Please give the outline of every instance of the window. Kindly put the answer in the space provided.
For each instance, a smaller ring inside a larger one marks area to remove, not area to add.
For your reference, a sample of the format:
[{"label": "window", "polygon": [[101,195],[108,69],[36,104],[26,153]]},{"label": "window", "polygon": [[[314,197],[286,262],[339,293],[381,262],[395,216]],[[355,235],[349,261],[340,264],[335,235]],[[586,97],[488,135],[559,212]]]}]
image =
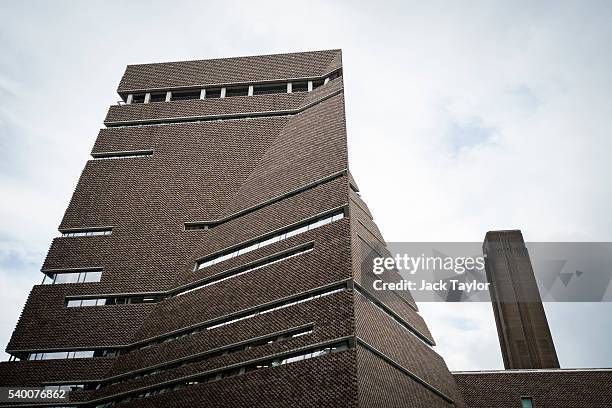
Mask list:
[{"label": "window", "polygon": [[248,363],[237,367],[227,368],[211,373],[204,373],[176,383],[141,391],[127,396],[122,396],[117,399],[106,402],[96,405],[96,408],[108,408],[121,403],[142,399],[168,392],[180,390],[190,386],[202,383],[207,383],[230,377],[243,375],[253,371],[274,367],[338,352],[344,351],[349,349],[349,344],[347,340],[341,342],[304,351],[296,352],[283,357],[259,361],[255,363]]},{"label": "window", "polygon": [[151,93],[150,101],[151,103],[160,102],[165,102],[166,98],[166,92],[163,92],[159,93]]},{"label": "window", "polygon": [[210,229],[212,225],[210,224],[196,222],[194,223],[185,223],[185,230],[206,230]]},{"label": "window", "polygon": [[97,299],[83,299],[81,302],[80,306],[95,306],[97,303]]},{"label": "window", "polygon": [[144,349],[164,342],[173,341],[184,337],[189,336],[205,331],[211,330],[215,328],[232,324],[241,321],[249,319],[278,310],[332,295],[346,290],[346,284],[339,287],[335,287],[323,290],[313,293],[306,294],[289,300],[282,300],[276,304],[270,305],[260,309],[242,314],[230,316],[218,322],[205,324],[187,331],[175,333],[168,337],[164,338],[159,338],[140,345],[133,349]]},{"label": "window", "polygon": [[278,83],[276,84],[255,85],[253,95],[275,94],[282,93],[287,93],[287,83]]},{"label": "window", "polygon": [[153,155],[154,151],[150,149],[149,150],[127,151],[110,152],[98,153],[92,153],[93,160],[102,160],[117,159],[121,159],[139,157],[144,157]]},{"label": "window", "polygon": [[220,98],[221,94],[221,88],[209,88],[211,89],[206,89],[206,99],[213,98]]},{"label": "window", "polygon": [[224,252],[220,254],[212,256],[200,261],[196,264],[196,269],[201,269],[240,255],[285,239],[340,219],[344,217],[344,212],[341,210],[328,215],[326,215],[306,223],[300,226],[290,228],[270,236],[255,241],[242,246],[237,249]]},{"label": "window", "polygon": [[[253,85],[253,95],[263,95],[270,94],[287,93],[287,82],[280,82],[282,83],[258,84]],[[171,101],[201,99],[201,89],[197,89],[171,91]],[[228,87],[226,89],[225,97],[249,96],[249,85],[241,85]],[[312,79],[312,90],[324,85],[327,81],[332,81],[342,75],[342,70],[340,69],[330,74],[326,79]],[[291,83],[293,93],[308,91],[308,79]],[[151,92],[149,102],[154,103],[166,101],[167,92],[155,91],[157,92]],[[220,98],[222,93],[222,87],[206,88],[205,98]],[[146,97],[145,93],[131,94],[131,103],[136,104],[141,104],[145,102]]]},{"label": "window", "polygon": [[339,71],[337,71],[333,73],[328,77],[329,79],[329,81],[331,81],[339,77],[340,75],[341,77],[341,72]]},{"label": "window", "polygon": [[200,95],[201,91],[199,89],[197,90],[180,91],[172,92],[172,95],[171,100],[174,101],[200,99]]},{"label": "window", "polygon": [[42,284],[53,284],[74,283],[97,282],[101,281],[102,270],[97,268],[91,270],[71,271],[67,271],[45,272],[45,277]]},{"label": "window", "polygon": [[143,93],[141,94],[134,94],[132,98],[132,103],[135,104],[144,103],[145,99],[145,94]]},{"label": "window", "polygon": [[93,357],[95,352],[93,351],[76,351],[74,352],[73,353],[73,358],[91,358]]},{"label": "window", "polygon": [[107,229],[100,229],[78,230],[62,231],[62,237],[72,237],[95,236],[103,236],[112,234],[112,227]]},{"label": "window", "polygon": [[66,307],[84,307],[95,306],[118,305],[130,304],[151,303],[159,302],[166,297],[163,295],[153,295],[145,296],[137,295],[131,296],[127,295],[127,296],[114,297],[94,298],[72,299],[67,299],[65,303]]},{"label": "window", "polygon": [[81,351],[68,351],[46,352],[37,352],[29,354],[27,360],[40,360],[63,359],[86,358],[90,358],[94,357],[96,352],[91,350],[87,351],[79,350]]},{"label": "window", "polygon": [[312,251],[314,245],[310,244],[304,247],[286,252],[259,262],[253,263],[240,268],[235,268],[229,271],[214,275],[209,279],[207,279],[190,288],[181,290],[175,293],[175,296],[181,296],[206,287],[234,278],[255,270],[283,261],[308,252]]},{"label": "window", "polygon": [[308,90],[308,81],[302,81],[300,82],[293,82],[292,85],[292,91],[293,93],[300,92],[307,92]]},{"label": "window", "polygon": [[[247,86],[241,86],[237,87],[230,87],[226,88],[226,97],[249,96],[248,95],[248,91],[249,87]],[[286,88],[285,91],[286,93]]]},{"label": "window", "polygon": [[323,79],[320,80],[318,80],[312,81],[313,85],[313,90],[325,84]]},{"label": "window", "polygon": [[79,283],[81,274],[79,273],[67,273],[63,274],[59,274],[55,275],[55,279],[52,283],[56,284],[69,283]]},{"label": "window", "polygon": [[72,391],[76,391],[85,389],[85,384],[59,384],[55,385],[47,385],[43,387],[47,391],[65,391],[69,392]]},{"label": "window", "polygon": [[93,356],[91,357],[114,357],[120,354],[118,350],[108,349],[99,349],[93,351]]},{"label": "window", "polygon": [[[200,281],[190,287],[180,289],[170,294],[166,293],[143,295],[130,295],[112,296],[101,298],[84,298],[80,299],[70,298],[66,299],[65,306],[70,308],[75,307],[103,306],[148,303],[156,303],[165,299],[170,296],[180,296],[242,275],[247,273],[300,255],[309,252],[313,250],[313,243],[296,247],[260,261],[253,262],[241,267],[231,269],[214,275],[206,279]],[[97,282],[101,277],[101,271],[91,271],[87,272],[62,274],[62,281],[60,282],[56,279],[54,283],[78,283],[86,282],[90,279]]]},{"label": "window", "polygon": [[102,271],[90,271],[84,273],[85,277],[83,278],[83,282],[97,282],[101,281]]},{"label": "window", "polygon": [[238,345],[226,347],[215,351],[197,355],[181,361],[167,364],[162,367],[157,367],[153,369],[148,369],[127,375],[119,379],[108,382],[99,383],[96,388],[100,389],[110,385],[114,385],[126,382],[134,379],[138,379],[163,372],[179,367],[185,366],[189,364],[198,363],[209,360],[213,358],[251,349],[269,344],[275,343],[302,336],[307,335],[313,332],[313,326],[293,330],[280,335],[276,334],[255,340],[248,341]]},{"label": "window", "polygon": [[535,406],[533,403],[533,399],[530,397],[521,397],[521,407],[524,408],[534,408]]},{"label": "window", "polygon": [[46,353],[42,353],[40,354],[40,358],[41,360],[60,359],[65,359],[69,358],[69,353],[67,352],[50,352]]}]

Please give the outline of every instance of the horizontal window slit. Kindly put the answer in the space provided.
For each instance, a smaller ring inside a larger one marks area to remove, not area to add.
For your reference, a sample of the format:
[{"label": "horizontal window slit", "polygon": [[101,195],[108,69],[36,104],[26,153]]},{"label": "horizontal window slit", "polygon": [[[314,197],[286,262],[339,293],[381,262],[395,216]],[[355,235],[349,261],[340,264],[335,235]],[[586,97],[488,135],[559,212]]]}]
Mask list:
[{"label": "horizontal window slit", "polygon": [[[245,274],[295,257],[311,251],[314,246],[311,242],[310,244],[282,252],[266,259],[252,263],[243,267],[235,268],[229,271],[215,275],[189,287],[169,293],[155,294],[123,295],[109,296],[97,298],[88,297],[84,298],[79,298],[71,297],[66,299],[65,304],[66,307],[82,307],[139,304],[144,303],[154,303],[162,301],[171,296],[181,296],[195,291]],[[102,272],[101,270],[92,270],[67,273],[55,273],[46,275],[44,283],[48,284],[63,283],[72,283],[95,282],[100,281]]]},{"label": "horizontal window slit", "polygon": [[293,93],[302,92],[307,92],[308,90],[308,81],[302,81],[300,82],[293,82],[292,85],[292,91]]},{"label": "horizontal window slit", "polygon": [[226,88],[226,90],[225,97],[227,97],[248,96],[249,87],[247,86],[242,86],[238,87],[230,87]]},{"label": "horizontal window slit", "polygon": [[45,276],[43,280],[42,284],[54,284],[73,283],[77,283],[100,282],[102,275],[102,268],[93,268],[91,269],[82,269],[77,271],[73,270],[64,270],[44,271]]},{"label": "horizontal window slit", "polygon": [[237,212],[222,219],[213,221],[195,221],[185,222],[185,230],[207,230],[256,211],[264,207],[281,201],[294,196],[298,194],[312,189],[341,177],[347,173],[344,171],[340,171],[295,189],[253,206]]},{"label": "horizontal window slit", "polygon": [[307,335],[313,332],[313,327],[311,326],[306,328],[296,329],[279,334],[269,335],[246,341],[236,345],[231,345],[185,359],[153,368],[148,370],[144,370],[130,375],[124,376],[115,380],[98,383],[96,388],[99,389],[137,379],[164,372],[190,364],[199,363],[213,358],[251,349],[257,347],[288,340]]},{"label": "horizontal window slit", "polygon": [[[315,78],[311,80],[304,79],[295,81],[288,81],[272,83],[255,83],[229,86],[225,87],[225,97],[249,96],[249,87],[253,86],[253,95],[265,95],[283,93],[287,93],[289,88],[287,84],[291,84],[291,93],[306,92],[322,86],[328,82],[342,76],[342,70],[339,69],[329,74],[326,78]],[[159,102],[189,100],[205,98],[205,99],[218,98],[222,97],[222,87],[203,88],[204,92],[200,89],[181,89],[168,91],[171,95],[169,99],[167,97],[167,92],[151,92],[148,101],[145,93],[140,93],[128,95],[123,95],[122,98],[128,104],[142,104],[146,102]],[[309,90],[309,82],[313,84]]]},{"label": "horizontal window slit", "polygon": [[132,104],[140,104],[144,103],[145,99],[145,94],[143,93],[141,94],[134,94],[131,101]]},{"label": "horizontal window slit", "polygon": [[139,150],[137,151],[128,151],[112,152],[96,153],[92,153],[93,160],[101,160],[118,159],[122,159],[140,157],[152,156],[154,152],[153,150]]},{"label": "horizontal window slit", "polygon": [[287,83],[279,83],[277,84],[273,84],[255,85],[253,93],[255,95],[276,94],[283,93],[287,93]]},{"label": "horizontal window slit", "polygon": [[70,298],[65,301],[65,307],[77,307],[104,306],[113,305],[140,304],[145,303],[155,303],[164,299],[165,295],[147,296],[137,295],[139,296],[118,296],[98,298]]},{"label": "horizontal window slit", "polygon": [[62,237],[74,237],[97,236],[104,236],[112,234],[112,228],[108,228],[106,229],[91,229],[73,230],[69,230],[61,231]]},{"label": "horizontal window slit", "polygon": [[343,218],[344,214],[344,210],[339,210],[330,214],[322,216],[311,221],[303,223],[297,226],[286,229],[273,235],[270,235],[243,245],[234,250],[226,251],[214,256],[208,257],[196,263],[195,269],[202,269],[263,247],[286,239]]},{"label": "horizontal window slit", "polygon": [[161,92],[163,93],[151,93],[150,100],[150,102],[154,103],[159,102],[164,102],[166,101],[167,93],[165,92]]},{"label": "horizontal window slit", "polygon": [[201,93],[202,92],[198,89],[199,90],[179,91],[175,91],[171,92],[171,101],[191,100],[196,99],[200,99]]},{"label": "horizontal window slit", "polygon": [[185,223],[185,230],[207,230],[211,228],[217,224],[207,223],[199,223],[193,222],[195,223]]},{"label": "horizontal window slit", "polygon": [[151,389],[100,404],[96,405],[96,408],[109,408],[117,404],[143,399],[170,392],[180,390],[193,385],[212,382],[231,377],[243,375],[257,370],[271,368],[340,352],[351,349],[348,339],[330,344],[318,346],[305,350],[295,351],[280,357],[270,358],[223,369],[209,373],[205,373],[185,380],[160,387]]},{"label": "horizontal window slit", "polygon": [[205,90],[206,99],[215,98],[220,98],[221,96],[221,88],[210,88]]},{"label": "horizontal window slit", "polygon": [[118,355],[118,350],[114,349],[100,349],[96,350],[80,350],[58,351],[49,351],[33,352],[27,353],[24,357],[25,360],[42,360],[65,359],[86,358],[109,357],[114,357]]},{"label": "horizontal window slit", "polygon": [[209,286],[222,282],[265,267],[284,261],[303,254],[313,250],[313,244],[310,244],[304,248],[286,253],[284,255],[276,256],[270,259],[256,263],[245,268],[239,268],[230,273],[223,273],[221,277],[210,279],[203,283],[194,286],[188,289],[176,292],[175,296],[181,296],[203,288]]},{"label": "horizontal window slit", "polygon": [[243,314],[235,315],[214,323],[206,324],[179,332],[166,337],[162,337],[145,343],[139,346],[134,348],[135,350],[148,348],[164,342],[176,340],[181,338],[235,323],[241,321],[249,319],[278,310],[332,295],[346,290],[346,283],[341,286],[322,290],[312,294],[308,294],[289,300],[283,301],[264,307],[258,309],[254,311],[250,311]]}]

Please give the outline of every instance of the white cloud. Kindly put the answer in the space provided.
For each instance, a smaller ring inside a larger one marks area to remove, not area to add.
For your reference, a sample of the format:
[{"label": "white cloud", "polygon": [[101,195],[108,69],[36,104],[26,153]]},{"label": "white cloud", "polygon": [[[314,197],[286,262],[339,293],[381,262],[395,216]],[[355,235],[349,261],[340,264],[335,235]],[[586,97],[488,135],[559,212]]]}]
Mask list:
[{"label": "white cloud", "polygon": [[504,369],[496,331],[491,303],[475,302],[450,304],[442,303],[419,303],[419,310],[426,321],[437,344],[435,350],[443,356],[450,370],[457,371],[492,369]]}]

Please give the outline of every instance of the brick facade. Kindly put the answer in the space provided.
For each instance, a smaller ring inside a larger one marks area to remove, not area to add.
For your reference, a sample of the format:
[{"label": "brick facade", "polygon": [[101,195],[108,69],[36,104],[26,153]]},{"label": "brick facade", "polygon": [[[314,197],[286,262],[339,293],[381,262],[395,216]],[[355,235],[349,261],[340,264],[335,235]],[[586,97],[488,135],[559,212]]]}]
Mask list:
[{"label": "brick facade", "polygon": [[[87,389],[73,392],[69,406],[226,407],[463,407],[461,396],[443,360],[432,350],[433,340],[412,299],[405,295],[367,293],[359,268],[370,241],[384,242],[364,202],[355,191],[348,163],[341,55],[339,50],[317,52],[128,66],[117,92],[126,102],[131,94],[274,82],[311,81],[312,90],[308,92],[112,105],[101,130],[60,225],[60,231],[112,228],[112,235],[54,238],[42,268],[47,274],[72,268],[102,268],[101,281],[34,286],[6,350],[22,360],[0,363],[0,385],[85,384]],[[340,210],[344,217],[268,244],[207,267],[197,268],[201,259],[258,242]],[[154,296],[164,299],[150,303],[66,307],[70,297]],[[109,349],[118,356],[28,361],[28,353]],[[176,290],[235,270],[247,271],[176,297]],[[296,255],[252,269],[247,266],[298,248],[309,248]],[[296,328],[309,328],[299,336],[287,337]],[[150,151],[144,156],[130,157],[129,152]],[[193,223],[207,225],[201,229],[186,228]]]},{"label": "brick facade", "polygon": [[467,406],[471,408],[502,408],[521,407],[521,397],[528,397],[532,399],[534,408],[572,408],[576,407],[605,408],[612,406],[612,370],[608,369],[559,370],[551,369],[542,369],[538,370],[510,370],[506,371],[454,373],[454,377],[461,391]]}]

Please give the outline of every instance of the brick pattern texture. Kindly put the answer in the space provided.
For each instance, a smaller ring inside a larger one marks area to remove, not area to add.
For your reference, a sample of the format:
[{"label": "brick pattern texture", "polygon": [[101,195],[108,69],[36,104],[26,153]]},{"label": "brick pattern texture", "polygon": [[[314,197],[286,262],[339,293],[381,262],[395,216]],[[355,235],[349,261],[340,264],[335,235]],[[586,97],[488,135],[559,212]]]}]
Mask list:
[{"label": "brick pattern texture", "polygon": [[532,397],[535,408],[572,408],[576,407],[605,408],[612,406],[612,370],[544,370],[529,371],[484,372],[464,373],[455,373],[454,377],[469,408],[498,408],[517,407],[521,406],[520,398],[524,396]]},{"label": "brick pattern texture", "polygon": [[[112,236],[54,238],[42,269],[103,267],[102,281],[94,283],[34,286],[7,349],[12,352],[119,347],[126,352],[115,358],[9,362],[0,364],[0,385],[39,385],[53,382],[74,383],[132,376],[134,372],[160,366],[159,372],[94,390],[74,393],[73,400],[92,405],[207,371],[347,338],[351,347],[346,351],[253,372],[121,405],[156,407],[445,407],[449,404],[381,357],[357,346],[357,339],[377,348],[397,364],[461,402],[453,380],[440,357],[353,290],[353,282],[364,283],[357,267],[366,251],[359,237],[384,243],[365,202],[349,188],[348,158],[342,77],[309,93],[170,102],[110,107],[106,124],[165,118],[193,118],[190,122],[113,127],[100,130],[92,152],[97,153],[152,149],[153,156],[87,161],[59,229],[112,227]],[[319,52],[128,66],[118,90],[122,91],[204,86],[214,84],[318,77],[342,67],[340,50]],[[155,303],[74,308],[64,307],[66,296],[165,292],[307,243],[313,250],[181,296]],[[202,269],[196,268],[198,260],[338,209],[345,210],[345,218]],[[343,286],[344,291],[138,350],[133,346],[150,341],[323,288]],[[177,361],[255,338],[303,326],[314,327],[310,334],[171,367]],[[379,301],[433,342],[431,335],[410,298],[378,296]],[[290,111],[292,115],[195,121],[209,116],[271,110]],[[207,230],[185,230],[185,222],[227,220]],[[296,194],[296,189],[313,185]]]},{"label": "brick pattern texture", "polygon": [[145,90],[163,88],[195,87],[208,85],[255,82],[313,77],[320,76],[341,67],[341,50],[329,50],[327,51],[304,52],[298,53],[217,59],[193,61],[129,65],[120,83],[118,91],[124,93],[130,90]]}]

